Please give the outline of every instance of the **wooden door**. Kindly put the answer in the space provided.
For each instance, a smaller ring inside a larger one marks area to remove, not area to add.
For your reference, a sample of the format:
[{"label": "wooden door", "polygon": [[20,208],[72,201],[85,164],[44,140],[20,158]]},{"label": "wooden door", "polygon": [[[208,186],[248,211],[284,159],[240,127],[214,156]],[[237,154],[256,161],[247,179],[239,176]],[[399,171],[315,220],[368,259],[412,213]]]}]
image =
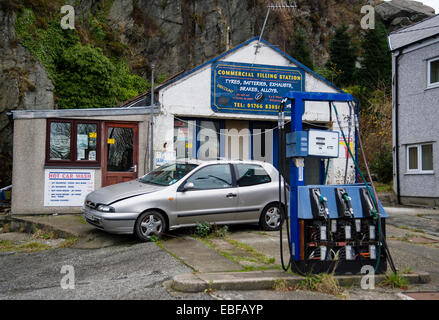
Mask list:
[{"label": "wooden door", "polygon": [[104,150],[102,160],[102,187],[135,179],[138,177],[138,124],[109,122],[104,122]]}]

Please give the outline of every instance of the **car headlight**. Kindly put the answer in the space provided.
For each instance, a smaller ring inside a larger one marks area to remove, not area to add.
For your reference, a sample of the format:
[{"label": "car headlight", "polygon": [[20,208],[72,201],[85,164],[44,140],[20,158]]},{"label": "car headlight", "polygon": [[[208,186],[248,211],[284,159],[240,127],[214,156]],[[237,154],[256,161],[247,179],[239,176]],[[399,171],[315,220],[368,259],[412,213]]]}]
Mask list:
[{"label": "car headlight", "polygon": [[101,204],[99,205],[98,205],[96,209],[99,211],[104,212],[115,212],[115,209],[113,207],[106,205]]}]

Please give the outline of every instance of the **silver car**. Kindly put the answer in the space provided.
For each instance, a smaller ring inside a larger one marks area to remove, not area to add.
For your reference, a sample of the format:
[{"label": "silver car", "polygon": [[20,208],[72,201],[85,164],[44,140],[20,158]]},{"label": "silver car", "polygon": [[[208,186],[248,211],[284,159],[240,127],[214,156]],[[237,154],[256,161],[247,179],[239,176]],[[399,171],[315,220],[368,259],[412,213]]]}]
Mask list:
[{"label": "silver car", "polygon": [[116,234],[136,234],[141,241],[148,241],[152,235],[158,235],[177,228],[194,226],[198,223],[205,222],[219,224],[259,223],[264,230],[279,230],[283,209],[279,210],[279,182],[278,171],[271,164],[257,161],[207,161],[191,160],[163,165],[138,179],[105,187],[88,194],[83,207],[83,213],[87,222],[100,229]]}]

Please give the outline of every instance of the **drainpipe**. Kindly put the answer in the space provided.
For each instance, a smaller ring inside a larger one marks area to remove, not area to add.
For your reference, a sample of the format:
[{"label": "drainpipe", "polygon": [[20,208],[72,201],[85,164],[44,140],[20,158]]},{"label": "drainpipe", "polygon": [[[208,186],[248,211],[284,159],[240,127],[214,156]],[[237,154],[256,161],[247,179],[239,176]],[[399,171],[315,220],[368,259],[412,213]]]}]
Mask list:
[{"label": "drainpipe", "polygon": [[399,59],[402,51],[398,51],[395,55],[395,59],[394,85],[395,90],[394,91],[395,96],[394,97],[394,109],[395,115],[394,119],[395,123],[395,161],[396,179],[396,183],[397,203],[401,205],[400,186],[400,172],[399,149],[399,91],[398,89],[399,83],[398,79]]},{"label": "drainpipe", "polygon": [[150,152],[149,171],[152,171],[154,166],[154,162],[153,143],[153,126],[154,100],[154,72],[155,64],[151,64],[151,93],[150,114],[150,135],[149,148]]}]

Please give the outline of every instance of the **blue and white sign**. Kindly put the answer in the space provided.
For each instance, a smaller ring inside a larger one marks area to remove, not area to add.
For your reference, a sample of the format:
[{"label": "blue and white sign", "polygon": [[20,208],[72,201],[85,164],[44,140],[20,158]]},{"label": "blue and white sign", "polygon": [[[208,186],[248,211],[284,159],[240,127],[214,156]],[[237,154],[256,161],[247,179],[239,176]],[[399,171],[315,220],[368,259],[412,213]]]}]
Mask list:
[{"label": "blue and white sign", "polygon": [[281,100],[288,91],[305,91],[305,72],[299,68],[264,65],[257,65],[240,63],[217,61],[212,66],[211,108],[216,112],[239,113],[266,115],[277,115],[279,106]]},{"label": "blue and white sign", "polygon": [[94,170],[76,169],[45,169],[45,175],[44,206],[82,206],[84,202],[86,195],[94,190]]}]

